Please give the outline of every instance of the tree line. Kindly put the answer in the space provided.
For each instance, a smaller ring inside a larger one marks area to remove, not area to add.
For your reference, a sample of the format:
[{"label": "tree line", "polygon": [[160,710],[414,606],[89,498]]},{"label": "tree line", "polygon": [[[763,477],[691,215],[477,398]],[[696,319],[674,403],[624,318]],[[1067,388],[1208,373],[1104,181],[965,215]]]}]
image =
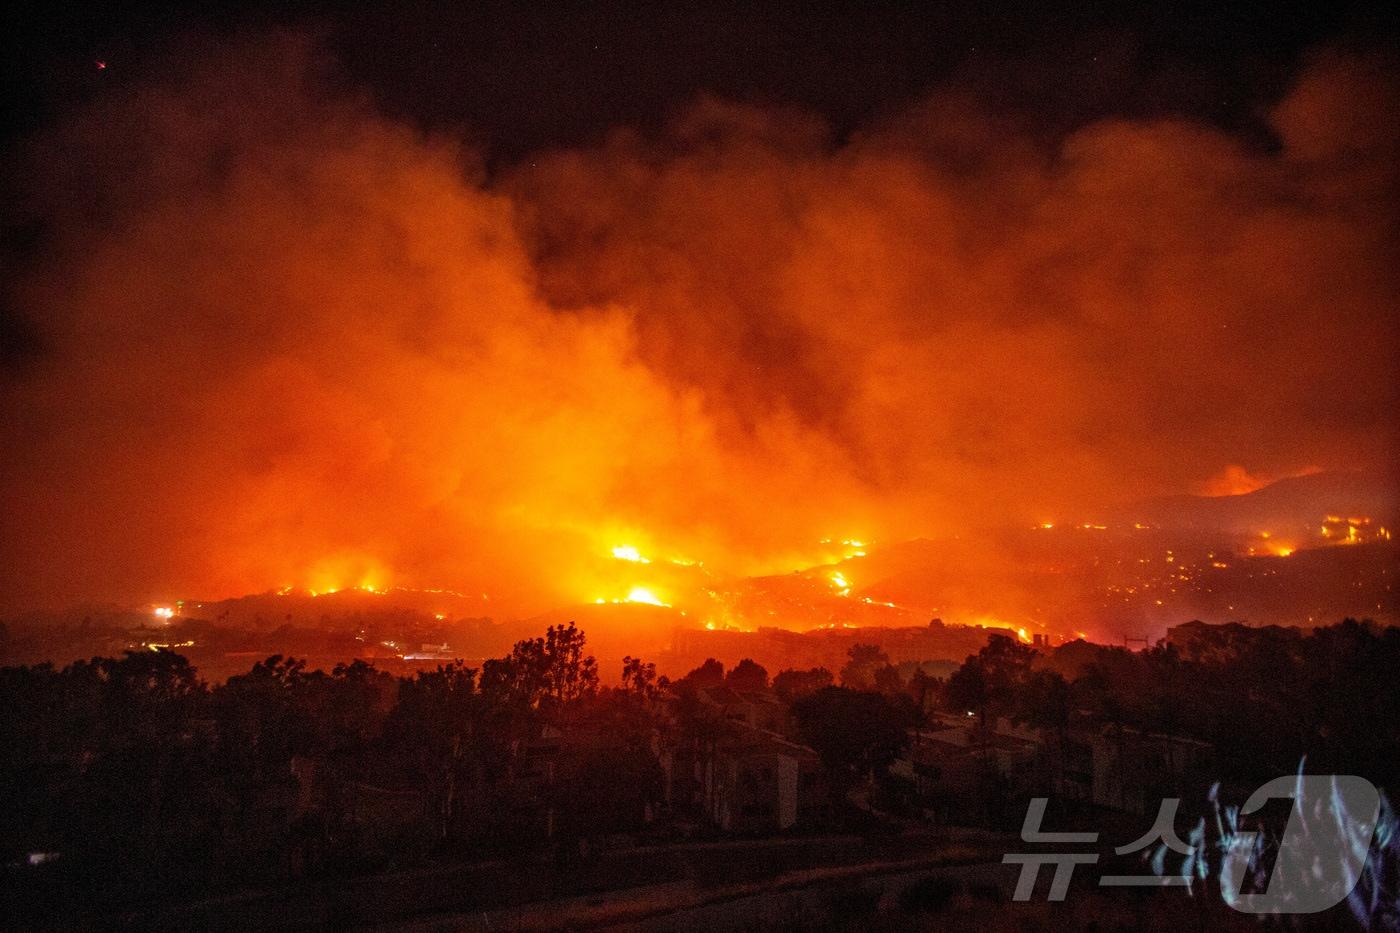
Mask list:
[{"label": "tree line", "polygon": [[[324,672],[277,654],[217,686],[206,684],[185,658],[170,650],[142,651],[70,664],[0,668],[0,855],[8,884],[52,878],[52,896],[110,905],[274,882],[294,876],[375,871],[433,856],[477,858],[551,846],[576,853],[578,841],[662,825],[686,805],[686,794],[668,793],[662,762],[676,752],[717,747],[727,728],[700,700],[712,686],[776,697],[790,712],[787,733],[820,755],[835,811],[860,784],[881,782],[913,729],[934,728],[939,713],[957,713],[990,730],[1001,717],[1062,737],[1074,728],[1133,729],[1199,738],[1214,745],[1222,778],[1265,779],[1295,770],[1304,756],[1311,771],[1356,773],[1393,790],[1400,770],[1400,631],[1348,620],[1316,631],[1207,627],[1195,641],[1135,652],[1078,642],[1045,653],[999,636],[943,680],[892,662],[877,645],[857,645],[836,675],[823,668],[769,672],[749,658],[727,671],[714,658],[672,683],[641,659],[626,658],[618,686],[604,688],[583,632],[570,623],[517,643],[508,655],[471,668],[458,661],[399,678],[360,660]],[[25,862],[58,854],[48,874],[28,872]],[[405,819],[367,820],[368,811]]]}]

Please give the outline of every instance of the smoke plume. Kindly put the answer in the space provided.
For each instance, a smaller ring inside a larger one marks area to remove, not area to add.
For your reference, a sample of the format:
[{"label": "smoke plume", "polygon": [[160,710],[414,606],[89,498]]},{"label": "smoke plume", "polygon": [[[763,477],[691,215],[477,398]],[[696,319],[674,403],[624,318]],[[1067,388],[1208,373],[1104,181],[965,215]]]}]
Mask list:
[{"label": "smoke plume", "polygon": [[1092,508],[1137,496],[1200,488],[1231,467],[1251,477],[1336,468],[1392,469],[1397,450],[1396,71],[1381,58],[1319,52],[1267,115],[1278,145],[1267,149],[1186,119],[1102,120],[1050,141],[953,86],[839,140],[815,116],[700,97],[658,135],[617,127],[594,146],[539,153],[487,175],[480,151],[384,118],[365,97],[344,91],[309,42],[279,37],[172,64],[163,78],[106,92],[30,141],[12,177],[19,222],[40,231],[5,287],[8,314],[34,345],[4,358],[0,602],[9,609],[95,598],[212,597],[279,587],[405,584],[484,592],[510,612],[602,597],[593,567],[617,545],[742,573],[791,567],[828,538],[887,539]]}]

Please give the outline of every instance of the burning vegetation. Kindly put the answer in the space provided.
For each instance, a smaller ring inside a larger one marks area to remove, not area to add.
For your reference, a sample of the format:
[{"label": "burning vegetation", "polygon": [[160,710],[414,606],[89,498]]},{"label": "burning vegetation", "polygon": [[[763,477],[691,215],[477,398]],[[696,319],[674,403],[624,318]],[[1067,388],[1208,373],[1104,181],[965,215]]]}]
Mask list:
[{"label": "burning vegetation", "polygon": [[[1386,126],[1395,101],[1394,73],[1377,57],[1326,53],[1302,71],[1268,116],[1279,146],[1261,151],[1188,119],[1096,121],[1052,142],[955,92],[937,92],[840,141],[814,116],[700,98],[653,135],[625,132],[482,172],[478,154],[443,136],[425,136],[333,90],[307,42],[283,36],[165,63],[159,78],[116,86],[29,139],[15,201],[43,234],[6,287],[6,300],[37,339],[0,385],[6,509],[0,519],[0,601],[10,611],[96,600],[216,599],[292,586],[315,592],[448,588],[480,599],[484,615],[519,618],[596,600],[674,607],[718,627],[768,624],[695,598],[743,579],[825,567],[831,595],[888,610],[949,613],[951,599],[887,592],[852,560],[913,538],[976,542],[1033,522],[1112,535],[1112,504],[1191,487],[1237,495],[1309,470],[1392,467],[1397,384],[1389,198],[1397,162]],[[1255,554],[1389,538],[1391,519],[1347,511],[1254,543]],[[959,614],[1032,617],[1035,603],[991,551],[962,571],[977,589],[1010,588],[1004,606],[961,604]],[[1338,100],[1368,111],[1339,120]]]}]

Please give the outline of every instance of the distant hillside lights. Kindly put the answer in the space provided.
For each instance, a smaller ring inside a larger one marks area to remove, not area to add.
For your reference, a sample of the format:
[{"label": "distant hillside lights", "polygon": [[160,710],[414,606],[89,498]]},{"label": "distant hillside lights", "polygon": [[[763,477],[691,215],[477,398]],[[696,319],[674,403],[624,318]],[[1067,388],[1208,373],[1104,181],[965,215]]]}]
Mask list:
[{"label": "distant hillside lights", "polygon": [[141,642],[141,646],[153,652],[159,652],[163,650],[173,650],[181,648],[186,648],[195,646],[196,642],[192,639],[179,642]]}]

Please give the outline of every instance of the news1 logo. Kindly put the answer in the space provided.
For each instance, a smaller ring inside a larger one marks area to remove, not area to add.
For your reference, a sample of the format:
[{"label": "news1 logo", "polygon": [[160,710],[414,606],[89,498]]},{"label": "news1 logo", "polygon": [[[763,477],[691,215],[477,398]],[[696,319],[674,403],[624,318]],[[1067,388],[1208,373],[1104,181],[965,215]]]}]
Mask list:
[{"label": "news1 logo", "polygon": [[[1218,875],[1221,896],[1230,908],[1250,914],[1311,914],[1331,909],[1352,894],[1362,880],[1382,813],[1382,795],[1367,779],[1352,775],[1297,775],[1276,777],[1253,792],[1241,808],[1218,809],[1213,827],[1202,818],[1183,840],[1175,827],[1180,798],[1164,798],[1151,828],[1140,838],[1113,849],[1116,855],[1143,853],[1153,870],[1143,875],[1100,875],[1099,887],[1189,887],[1211,875]],[[1002,863],[1021,865],[1013,900],[1030,901],[1042,867],[1053,866],[1047,900],[1063,901],[1076,866],[1097,864],[1099,852],[1063,852],[1005,853]],[[1024,843],[1091,846],[1099,841],[1097,832],[1045,832],[1041,828],[1049,798],[1033,798],[1020,833]],[[1271,799],[1292,800],[1287,823],[1279,839],[1268,838],[1262,832],[1239,829],[1239,818],[1258,813]],[[1170,852],[1176,870],[1165,870]],[[1271,854],[1272,867],[1264,865]]]}]

